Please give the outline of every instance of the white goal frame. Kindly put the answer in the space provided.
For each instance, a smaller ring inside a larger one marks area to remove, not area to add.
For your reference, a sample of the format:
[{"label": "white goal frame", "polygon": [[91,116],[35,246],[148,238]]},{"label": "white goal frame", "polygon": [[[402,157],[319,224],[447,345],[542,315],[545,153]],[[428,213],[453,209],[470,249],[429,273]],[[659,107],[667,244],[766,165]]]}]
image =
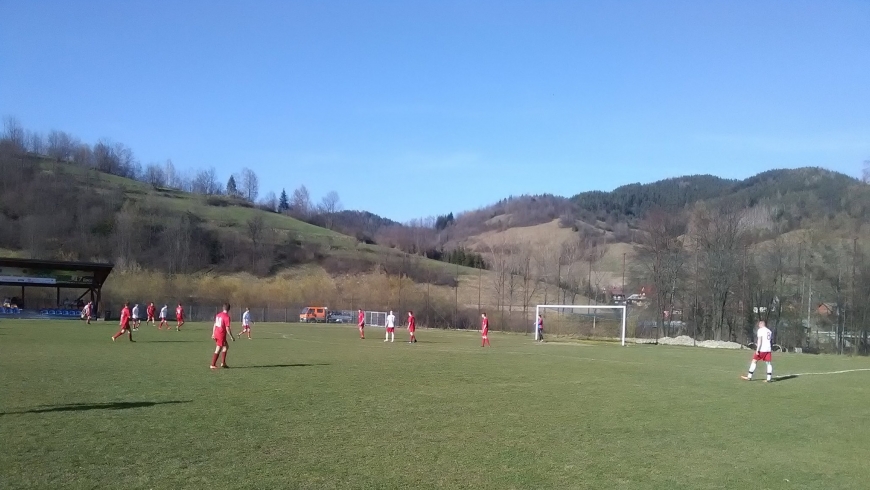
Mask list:
[{"label": "white goal frame", "polygon": [[625,346],[626,341],[627,305],[536,305],[536,311],[533,338],[538,341],[537,317],[541,315],[542,310],[549,309],[570,309],[574,310],[585,309],[613,309],[622,310],[621,323],[621,336],[620,340],[621,346]]}]

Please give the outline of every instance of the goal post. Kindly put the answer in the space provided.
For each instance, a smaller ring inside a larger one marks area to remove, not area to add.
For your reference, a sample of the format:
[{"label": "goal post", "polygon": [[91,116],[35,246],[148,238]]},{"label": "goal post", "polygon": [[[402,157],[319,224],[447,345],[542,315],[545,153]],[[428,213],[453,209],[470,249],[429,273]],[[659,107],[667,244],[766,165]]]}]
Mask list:
[{"label": "goal post", "polygon": [[364,311],[364,320],[365,326],[382,327],[386,327],[386,318],[388,314],[387,312],[369,311]]},{"label": "goal post", "polygon": [[533,327],[535,341],[539,340],[537,324],[537,318],[542,315],[544,322],[544,335],[551,333],[591,339],[597,338],[614,340],[619,339],[621,346],[625,345],[626,337],[627,309],[625,305],[537,305],[535,319]]}]

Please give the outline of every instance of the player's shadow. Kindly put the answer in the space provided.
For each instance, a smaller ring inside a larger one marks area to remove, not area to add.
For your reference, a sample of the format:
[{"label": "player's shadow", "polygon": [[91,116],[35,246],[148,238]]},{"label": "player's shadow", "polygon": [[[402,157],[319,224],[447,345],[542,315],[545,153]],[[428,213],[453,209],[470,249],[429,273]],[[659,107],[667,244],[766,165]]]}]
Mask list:
[{"label": "player's shadow", "polygon": [[248,369],[271,368],[303,367],[320,366],[325,366],[330,365],[327,363],[295,363],[291,364],[278,364],[264,365],[242,366],[238,366],[233,369]]},{"label": "player's shadow", "polygon": [[140,342],[147,343],[181,343],[196,342],[200,342],[201,344],[201,341],[195,340],[146,340]]},{"label": "player's shadow", "polygon": [[172,400],[168,401],[111,402],[99,403],[81,403],[44,406],[28,410],[9,412],[2,412],[1,415],[40,413],[65,412],[71,412],[97,410],[120,410],[136,408],[143,408],[157,405],[189,403],[191,400]]},{"label": "player's shadow", "polygon": [[775,382],[786,381],[798,378],[800,376],[798,375],[786,375],[782,376],[774,377],[771,379]]}]

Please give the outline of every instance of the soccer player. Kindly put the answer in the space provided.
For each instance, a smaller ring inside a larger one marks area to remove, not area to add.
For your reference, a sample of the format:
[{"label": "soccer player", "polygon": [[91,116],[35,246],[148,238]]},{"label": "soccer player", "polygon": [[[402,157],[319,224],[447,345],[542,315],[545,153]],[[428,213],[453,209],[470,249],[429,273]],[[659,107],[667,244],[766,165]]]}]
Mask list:
[{"label": "soccer player", "polygon": [[485,347],[487,345],[491,346],[488,339],[488,320],[487,316],[485,312],[483,312],[482,315],[481,329],[482,339],[482,343],[481,347]]},{"label": "soccer player", "polygon": [[158,329],[162,329],[165,326],[168,331],[167,317],[168,315],[168,305],[164,305],[161,309],[159,314],[160,322]]},{"label": "soccer player", "polygon": [[86,321],[87,325],[91,323],[91,318],[92,314],[93,306],[92,302],[88,302],[84,307],[82,311],[82,319]]},{"label": "soccer player", "polygon": [[147,318],[146,322],[150,322],[153,327],[155,324],[155,307],[153,302],[150,302],[146,309]]},{"label": "soccer player", "polygon": [[358,326],[361,340],[362,339],[364,339],[364,331],[365,321],[364,312],[361,308],[358,312]]},{"label": "soccer player", "polygon": [[120,320],[120,330],[117,334],[112,337],[113,342],[119,337],[125,333],[128,333],[129,339],[133,343],[132,332],[130,324],[130,319],[131,315],[129,305],[126,301],[121,311]]},{"label": "soccer player", "polygon": [[219,356],[222,352],[222,357],[221,368],[228,368],[226,361],[228,346],[226,338],[227,334],[234,342],[235,340],[230,327],[230,318],[229,313],[230,307],[229,303],[224,303],[222,312],[217,314],[214,322],[212,339],[215,340],[216,347],[210,369],[217,369],[216,363]]},{"label": "soccer player", "polygon": [[409,343],[416,343],[417,341],[416,336],[415,338],[416,321],[412,311],[408,311],[408,329],[410,337]]},{"label": "soccer player", "polygon": [[138,331],[140,322],[139,311],[139,305],[135,304],[132,310],[132,326],[134,331]]},{"label": "soccer player", "polygon": [[386,325],[386,336],[384,342],[391,341],[389,342],[394,342],[395,334],[395,317],[392,311],[390,311],[386,318],[385,327]]},{"label": "soccer player", "polygon": [[766,362],[767,370],[766,382],[771,382],[773,372],[771,355],[772,347],[772,333],[766,326],[766,321],[759,321],[756,336],[756,351],[752,359],[747,376],[741,376],[742,379],[751,381],[754,372],[758,361]]},{"label": "soccer player", "polygon": [[251,337],[251,331],[250,326],[252,322],[250,313],[249,308],[246,308],[242,316],[242,321],[243,329],[242,334],[247,334],[247,337],[250,341]]},{"label": "soccer player", "polygon": [[176,314],[177,326],[175,330],[180,331],[181,326],[185,325],[184,324],[184,310],[180,302],[179,302],[176,308]]},{"label": "soccer player", "polygon": [[543,316],[539,314],[536,321],[536,327],[538,335],[538,341],[540,342],[544,342],[543,330],[544,328],[544,322],[542,317]]}]

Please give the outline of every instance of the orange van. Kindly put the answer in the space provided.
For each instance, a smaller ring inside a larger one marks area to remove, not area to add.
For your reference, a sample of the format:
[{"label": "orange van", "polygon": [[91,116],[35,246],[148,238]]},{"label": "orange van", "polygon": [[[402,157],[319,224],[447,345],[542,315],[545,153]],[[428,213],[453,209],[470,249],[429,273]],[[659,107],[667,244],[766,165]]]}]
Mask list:
[{"label": "orange van", "polygon": [[305,323],[326,323],[328,308],[324,307],[306,307],[300,312],[299,321]]}]

